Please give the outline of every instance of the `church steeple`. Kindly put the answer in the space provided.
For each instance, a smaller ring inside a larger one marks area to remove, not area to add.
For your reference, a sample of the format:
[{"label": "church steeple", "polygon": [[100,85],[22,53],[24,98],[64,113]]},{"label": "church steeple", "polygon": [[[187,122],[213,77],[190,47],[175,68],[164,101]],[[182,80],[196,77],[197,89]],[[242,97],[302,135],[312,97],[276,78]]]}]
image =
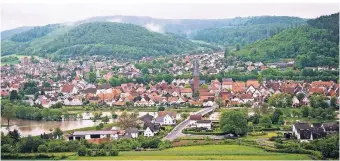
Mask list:
[{"label": "church steeple", "polygon": [[199,77],[199,67],[197,59],[195,59],[194,62],[193,67],[194,65],[193,69],[194,67],[193,72],[193,87],[192,85],[193,89],[193,92],[196,93],[199,89],[200,82]]},{"label": "church steeple", "polygon": [[193,77],[198,76],[199,76],[199,67],[197,59],[195,59],[194,62],[193,66],[194,64]]}]

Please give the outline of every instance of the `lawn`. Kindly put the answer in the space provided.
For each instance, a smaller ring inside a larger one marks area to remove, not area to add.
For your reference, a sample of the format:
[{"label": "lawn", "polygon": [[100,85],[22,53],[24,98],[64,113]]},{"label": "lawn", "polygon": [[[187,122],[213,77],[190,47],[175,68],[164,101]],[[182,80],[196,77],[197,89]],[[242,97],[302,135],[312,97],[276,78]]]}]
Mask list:
[{"label": "lawn", "polygon": [[[76,129],[65,131],[64,132],[63,130],[64,134],[71,133],[75,131],[86,131],[97,130],[96,127],[97,126],[93,126],[91,127],[87,127]],[[108,124],[104,124],[103,129],[111,127],[116,125],[116,123],[106,123]]]},{"label": "lawn", "polygon": [[247,139],[251,139],[249,140],[258,139],[268,139],[274,136],[277,136],[277,132],[275,131],[264,131],[268,134],[264,135],[258,136],[252,136],[248,135],[243,138]]},{"label": "lawn", "polygon": [[81,157],[73,156],[68,159],[89,160],[151,160],[311,160],[307,155],[299,154],[293,154],[279,153],[267,152],[261,149],[257,148],[244,146],[234,145],[203,145],[201,146],[194,146],[180,147],[172,148],[160,151],[128,151],[120,152],[119,156],[113,157],[109,156],[105,157]]}]

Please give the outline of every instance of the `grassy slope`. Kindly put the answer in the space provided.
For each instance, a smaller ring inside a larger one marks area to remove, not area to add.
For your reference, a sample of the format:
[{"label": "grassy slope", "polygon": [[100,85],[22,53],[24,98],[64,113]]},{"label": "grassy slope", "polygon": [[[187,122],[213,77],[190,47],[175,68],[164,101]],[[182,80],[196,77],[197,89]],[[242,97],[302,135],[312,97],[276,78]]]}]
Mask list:
[{"label": "grassy slope", "polygon": [[160,151],[144,151],[140,152],[134,151],[120,152],[118,157],[81,157],[73,156],[68,159],[89,160],[93,159],[98,160],[208,160],[212,159],[217,160],[306,160],[311,159],[306,155],[298,154],[294,154],[276,153],[266,152],[262,149],[244,146],[234,145],[206,145],[202,146],[192,146],[172,148]]}]

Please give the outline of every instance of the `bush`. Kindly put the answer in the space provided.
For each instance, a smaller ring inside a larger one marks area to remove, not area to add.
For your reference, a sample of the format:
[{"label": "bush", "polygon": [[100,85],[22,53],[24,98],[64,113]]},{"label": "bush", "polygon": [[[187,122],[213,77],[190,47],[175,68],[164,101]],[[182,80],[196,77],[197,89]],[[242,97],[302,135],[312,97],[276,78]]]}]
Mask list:
[{"label": "bush", "polygon": [[38,150],[38,152],[47,152],[48,150],[47,146],[45,145],[39,145]]},{"label": "bush", "polygon": [[85,156],[87,151],[86,147],[84,146],[82,146],[82,147],[78,149],[78,155],[81,156]]},{"label": "bush", "polygon": [[93,156],[93,154],[92,150],[88,149],[87,150],[86,152],[87,156]]},{"label": "bush", "polygon": [[116,150],[111,150],[109,153],[110,156],[118,156],[119,152]]},{"label": "bush", "polygon": [[102,150],[96,151],[96,155],[94,156],[106,156],[106,151],[104,149],[100,149]]},{"label": "bush", "polygon": [[1,146],[1,152],[4,153],[11,153],[13,150],[11,146],[12,145],[6,144],[5,144]]}]

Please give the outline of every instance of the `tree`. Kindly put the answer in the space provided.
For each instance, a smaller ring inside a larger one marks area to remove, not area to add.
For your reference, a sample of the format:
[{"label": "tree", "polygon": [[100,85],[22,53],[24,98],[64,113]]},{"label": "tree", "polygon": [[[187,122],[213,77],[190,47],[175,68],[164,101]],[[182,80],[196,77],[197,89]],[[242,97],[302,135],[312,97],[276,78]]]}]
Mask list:
[{"label": "tree", "polygon": [[12,101],[17,100],[21,99],[20,98],[17,91],[15,90],[14,90],[10,92],[10,100]]},{"label": "tree", "polygon": [[272,122],[273,124],[277,124],[279,120],[280,116],[284,113],[280,110],[279,109],[275,109],[272,116]]},{"label": "tree", "polygon": [[46,145],[39,145],[38,148],[38,152],[42,152],[43,153],[48,151],[48,149]]},{"label": "tree", "polygon": [[88,81],[91,83],[95,83],[96,81],[96,73],[92,72],[91,71],[88,75]]},{"label": "tree", "polygon": [[193,91],[193,97],[199,97],[200,95],[199,91],[195,91],[194,93]]},{"label": "tree", "polygon": [[223,132],[228,133],[230,133],[238,135],[245,135],[247,132],[247,121],[246,117],[243,112],[239,111],[236,111],[232,110],[234,111],[223,112],[220,119],[220,128]]},{"label": "tree", "polygon": [[337,102],[337,99],[334,95],[332,98],[331,96],[330,102],[330,106],[334,109],[339,109],[339,106]]},{"label": "tree", "polygon": [[205,84],[202,84],[200,87],[200,88],[207,89],[209,88],[209,85]]},{"label": "tree", "polygon": [[275,94],[270,97],[268,103],[269,101],[269,104],[275,107],[279,107],[282,108],[287,107],[291,107],[292,103],[292,98],[290,94],[284,93],[277,93],[279,94]]},{"label": "tree", "polygon": [[284,125],[285,122],[283,116],[280,116],[278,122],[279,125]]},{"label": "tree", "polygon": [[216,102],[219,106],[220,107],[224,106],[223,105],[223,101],[221,97],[218,97],[216,100]]},{"label": "tree", "polygon": [[238,44],[240,43],[236,44],[236,51],[239,51],[240,49],[240,44]]},{"label": "tree", "polygon": [[138,118],[138,114],[134,113],[128,114],[128,113],[124,111],[120,116],[118,119],[117,124],[117,125],[123,129],[125,129],[131,127],[137,127],[138,123],[137,122]]},{"label": "tree", "polygon": [[164,106],[160,106],[158,109],[158,111],[164,111],[165,109],[165,107]]},{"label": "tree", "polygon": [[16,113],[15,106],[14,108],[12,104],[7,104],[9,105],[5,105],[7,106],[2,108],[4,108],[2,115],[2,116],[6,117],[8,125],[8,130],[10,125],[10,120],[14,118],[15,118],[16,114],[15,111]]},{"label": "tree", "polygon": [[272,125],[272,121],[269,116],[263,116],[260,120],[260,124],[266,128],[270,128]]},{"label": "tree", "polygon": [[112,119],[117,119],[118,115],[117,114],[113,112],[112,115]]},{"label": "tree", "polygon": [[257,80],[260,84],[261,83],[263,82],[263,78],[262,74],[259,74]]},{"label": "tree", "polygon": [[228,58],[227,57],[229,54],[229,50],[226,46],[224,53],[224,58]]},{"label": "tree", "polygon": [[254,124],[258,124],[259,122],[260,116],[259,115],[255,113],[255,114],[249,117],[249,121],[253,123]]},{"label": "tree", "polygon": [[182,119],[186,119],[189,115],[188,113],[182,113],[181,116]]},{"label": "tree", "polygon": [[55,128],[53,134],[55,138],[60,139],[61,139],[61,138],[63,135],[63,133],[60,128]]},{"label": "tree", "polygon": [[270,106],[266,103],[264,103],[260,106],[260,110],[259,110],[262,115],[268,114],[270,110],[269,107]]},{"label": "tree", "polygon": [[185,83],[184,88],[191,88],[191,85],[190,84],[186,84]]},{"label": "tree", "polygon": [[313,94],[310,98],[310,103],[311,107],[316,108],[322,107],[322,103],[323,103],[325,99],[324,96],[322,96],[318,94]]},{"label": "tree", "polygon": [[15,143],[19,142],[20,138],[20,135],[17,129],[12,130],[14,131],[9,131],[8,136],[13,139],[14,143]]},{"label": "tree", "polygon": [[301,91],[300,94],[299,92],[296,96],[299,101],[302,101],[305,96]]},{"label": "tree", "polygon": [[308,117],[310,114],[310,108],[307,106],[302,106],[301,111],[303,117]]},{"label": "tree", "polygon": [[106,125],[109,121],[109,117],[108,116],[104,116],[102,119],[102,123],[103,121]]},{"label": "tree", "polygon": [[87,148],[85,146],[81,146],[78,150],[77,154],[78,152],[78,156],[85,156],[87,151]]}]

